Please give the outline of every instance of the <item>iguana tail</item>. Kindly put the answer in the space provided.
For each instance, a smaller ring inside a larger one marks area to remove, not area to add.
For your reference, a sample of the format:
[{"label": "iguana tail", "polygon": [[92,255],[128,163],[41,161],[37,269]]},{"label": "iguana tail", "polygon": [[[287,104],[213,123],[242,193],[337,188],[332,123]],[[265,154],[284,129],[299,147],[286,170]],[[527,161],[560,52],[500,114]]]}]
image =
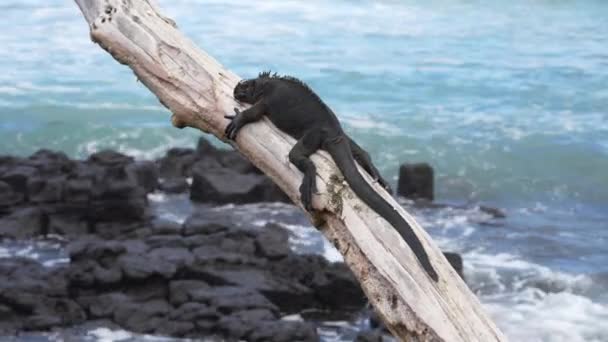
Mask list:
[{"label": "iguana tail", "polygon": [[354,161],[350,147],[346,139],[339,137],[325,144],[323,148],[328,151],[343,174],[348,183],[358,197],[373,210],[390,223],[398,232],[410,247],[427,273],[434,281],[438,282],[438,276],[432,265],[424,248],[421,242],[405,219],[386,201],[381,197],[363,177],[358,170]]}]

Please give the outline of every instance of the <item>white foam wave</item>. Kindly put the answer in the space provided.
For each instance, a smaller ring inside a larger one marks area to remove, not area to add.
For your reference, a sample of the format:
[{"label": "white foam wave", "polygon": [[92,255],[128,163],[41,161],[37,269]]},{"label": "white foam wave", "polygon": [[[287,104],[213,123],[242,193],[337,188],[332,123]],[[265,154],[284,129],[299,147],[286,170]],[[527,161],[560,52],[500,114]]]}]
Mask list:
[{"label": "white foam wave", "polygon": [[12,255],[8,249],[3,247],[0,247],[0,258],[10,258]]},{"label": "white foam wave", "polygon": [[158,191],[157,192],[153,192],[148,194],[147,197],[149,201],[159,203],[163,203],[167,201],[168,199],[167,195],[165,193]]},{"label": "white foam wave", "polygon": [[377,134],[388,135],[396,135],[400,134],[400,129],[394,126],[383,120],[375,119],[373,117],[362,115],[355,116],[345,116],[341,117],[342,121],[347,125],[355,129],[370,130],[377,131]]},{"label": "white foam wave", "polygon": [[474,289],[481,294],[491,294],[506,291],[519,291],[529,288],[536,288],[546,292],[558,292],[567,291],[577,293],[583,293],[591,287],[592,281],[589,276],[581,274],[571,274],[551,269],[547,267],[524,260],[518,256],[507,253],[490,254],[484,253],[482,248],[462,254],[465,261],[465,274]]},{"label": "white foam wave", "polygon": [[95,140],[86,141],[77,147],[77,154],[86,156],[109,148],[133,157],[138,160],[151,160],[160,157],[169,149],[173,147],[180,147],[192,145],[195,136],[187,134],[175,136],[171,134],[163,134],[157,137],[151,146],[141,147],[138,146],[143,138],[150,132],[144,127],[138,127],[127,130],[118,133],[114,132],[103,137],[96,137]]},{"label": "white foam wave", "polygon": [[[176,338],[156,335],[142,334],[135,333],[120,329],[111,329],[102,327],[87,331],[86,337],[94,338],[96,342],[106,342],[129,341],[141,341],[164,342],[174,342],[181,341],[185,342],[194,341],[190,339]],[[205,337],[195,340],[205,342],[218,340],[215,338],[203,338]]]},{"label": "white foam wave", "polygon": [[0,86],[0,94],[11,95],[19,95],[24,94],[24,91],[16,87],[10,86]]},{"label": "white foam wave", "polygon": [[595,302],[584,294],[592,287],[592,279],[585,275],[569,274],[527,261],[509,253],[487,254],[480,250],[476,250],[464,254],[465,268],[465,278],[501,329],[514,341],[542,341],[551,342],[574,341],[604,341],[608,339],[608,332],[601,323],[608,321],[608,304],[599,302]]},{"label": "white foam wave", "polygon": [[53,267],[55,266],[68,264],[70,263],[70,259],[68,258],[56,258],[58,259],[53,259],[47,260],[42,263],[44,267]]},{"label": "white foam wave", "polygon": [[324,237],[323,242],[323,255],[328,261],[333,262],[342,262],[344,261],[343,257],[339,251],[326,239]]},{"label": "white foam wave", "polygon": [[608,332],[605,328],[605,324],[608,320],[608,306],[594,302],[586,297],[566,292],[554,293],[548,293],[532,288],[527,288],[519,292],[500,295],[491,297],[485,296],[481,298],[484,305],[499,326],[511,340],[516,341],[574,342],[595,341],[608,341]]},{"label": "white foam wave", "polygon": [[81,109],[109,109],[114,110],[137,111],[144,111],[163,112],[167,112],[166,108],[159,105],[137,105],[126,103],[106,102],[85,102],[63,101],[54,100],[50,99],[46,99],[45,102],[52,105],[61,106],[71,107]]},{"label": "white foam wave", "polygon": [[98,328],[87,332],[87,336],[95,338],[97,342],[109,342],[126,340],[134,337],[133,334],[128,332],[124,330],[112,330],[108,328]]},{"label": "white foam wave", "polygon": [[311,231],[311,227],[307,225],[289,224],[285,224],[285,227],[292,233],[289,238],[290,244],[300,246],[309,246],[315,243],[310,239]]}]

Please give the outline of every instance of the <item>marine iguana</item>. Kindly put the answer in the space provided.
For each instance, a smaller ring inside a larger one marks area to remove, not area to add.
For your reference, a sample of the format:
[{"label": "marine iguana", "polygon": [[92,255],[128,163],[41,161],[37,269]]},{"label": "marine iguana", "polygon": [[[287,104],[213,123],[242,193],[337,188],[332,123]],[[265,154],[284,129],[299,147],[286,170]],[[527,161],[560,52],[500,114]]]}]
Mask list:
[{"label": "marine iguana", "polygon": [[408,244],[427,273],[434,281],[438,281],[438,276],[432,265],[422,244],[412,229],[399,213],[374,190],[361,175],[356,167],[355,160],[376,180],[387,189],[388,185],[372,163],[368,154],[349,137],[344,132],[335,114],[308,86],[296,78],[263,72],[256,78],[241,81],[234,89],[234,99],[253,105],[242,112],[235,108],[235,114],[224,116],[230,121],[225,130],[225,134],[228,139],[234,140],[239,130],[246,124],[257,121],[265,114],[275,126],[298,141],[289,153],[289,159],[304,175],[300,190],[302,204],[306,210],[312,211],[312,195],[316,190],[316,167],[309,157],[319,149],[329,152],[348,183],[359,198],[392,225]]}]

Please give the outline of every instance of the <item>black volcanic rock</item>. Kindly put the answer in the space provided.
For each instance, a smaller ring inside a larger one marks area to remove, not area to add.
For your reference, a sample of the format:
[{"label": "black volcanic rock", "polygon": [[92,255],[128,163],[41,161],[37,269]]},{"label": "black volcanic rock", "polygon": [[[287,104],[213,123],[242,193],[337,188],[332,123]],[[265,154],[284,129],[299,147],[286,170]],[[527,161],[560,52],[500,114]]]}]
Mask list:
[{"label": "black volcanic rock", "polygon": [[399,170],[399,177],[398,181],[397,194],[404,197],[412,199],[422,199],[432,201],[434,198],[434,172],[432,167],[426,163],[419,163],[415,164],[402,164]]},{"label": "black volcanic rock", "polygon": [[209,169],[197,167],[192,171],[193,181],[191,188],[190,198],[194,201],[201,202],[207,202],[220,204],[229,203],[250,203],[270,201],[286,201],[287,197],[265,176],[252,173],[242,174],[230,168],[217,168]]},{"label": "black volcanic rock", "polygon": [[0,178],[0,180],[9,185],[10,185],[14,192],[21,194],[27,194],[27,188],[28,180],[32,178],[38,174],[38,170],[34,167],[23,165],[17,165],[9,169],[4,172]]},{"label": "black volcanic rock", "polygon": [[176,178],[189,177],[192,166],[197,161],[197,156],[194,150],[189,148],[173,148],[168,150],[165,156],[158,161],[160,177],[165,178]]},{"label": "black volcanic rock", "polygon": [[46,234],[47,222],[48,218],[40,208],[32,207],[27,207],[23,208],[17,209],[8,215],[0,218],[0,238],[28,239],[42,234]]},{"label": "black volcanic rock", "polygon": [[264,257],[273,260],[284,258],[290,253],[289,243],[288,242],[289,234],[287,230],[281,226],[272,223],[266,225],[256,237],[256,249],[259,254]]},{"label": "black volcanic rock", "polygon": [[151,161],[139,161],[131,164],[127,167],[128,172],[133,173],[140,187],[142,187],[147,193],[152,192],[159,186],[159,172],[158,167],[155,162]]},{"label": "black volcanic rock", "polygon": [[109,167],[112,166],[126,166],[126,165],[134,162],[134,158],[112,150],[104,150],[91,154],[88,159],[89,162],[103,166]]},{"label": "black volcanic rock", "polygon": [[7,182],[0,181],[0,213],[3,208],[7,208],[16,205],[22,201],[24,196],[14,191],[12,187]]},{"label": "black volcanic rock", "polygon": [[449,252],[443,252],[444,255],[450,264],[455,270],[462,279],[464,280],[463,267],[463,261],[461,255],[457,253]]},{"label": "black volcanic rock", "polygon": [[158,189],[166,193],[183,193],[188,191],[189,185],[185,177],[175,177],[173,178],[169,178],[165,179],[159,184]]}]

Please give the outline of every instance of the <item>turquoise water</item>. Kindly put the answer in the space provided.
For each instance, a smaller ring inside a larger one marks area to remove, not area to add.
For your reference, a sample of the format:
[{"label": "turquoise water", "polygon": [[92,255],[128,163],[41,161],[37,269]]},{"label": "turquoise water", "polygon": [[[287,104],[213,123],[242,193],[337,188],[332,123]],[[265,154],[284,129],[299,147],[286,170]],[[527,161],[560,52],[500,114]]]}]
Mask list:
[{"label": "turquoise water", "polygon": [[[471,223],[467,215],[421,216],[440,243],[464,253],[467,269],[492,315],[513,340],[571,341],[608,340],[608,330],[601,325],[608,321],[608,146],[608,2],[602,1],[359,1],[222,1],[166,0],[159,3],[190,38],[238,74],[247,78],[266,68],[297,76],[309,83],[338,114],[348,130],[370,152],[383,173],[395,181],[398,165],[405,161],[429,161],[436,169],[438,199],[457,204],[487,204],[504,209],[509,216],[502,227],[480,227]],[[193,130],[176,130],[169,125],[169,114],[126,67],[120,65],[89,40],[87,28],[74,3],[66,0],[4,0],[0,6],[4,17],[0,24],[0,154],[26,155],[44,146],[82,157],[108,146],[145,159],[160,155],[171,146],[192,146],[200,134]],[[550,291],[521,281],[529,278],[555,285]],[[493,290],[483,290],[488,283],[497,284]]]}]

